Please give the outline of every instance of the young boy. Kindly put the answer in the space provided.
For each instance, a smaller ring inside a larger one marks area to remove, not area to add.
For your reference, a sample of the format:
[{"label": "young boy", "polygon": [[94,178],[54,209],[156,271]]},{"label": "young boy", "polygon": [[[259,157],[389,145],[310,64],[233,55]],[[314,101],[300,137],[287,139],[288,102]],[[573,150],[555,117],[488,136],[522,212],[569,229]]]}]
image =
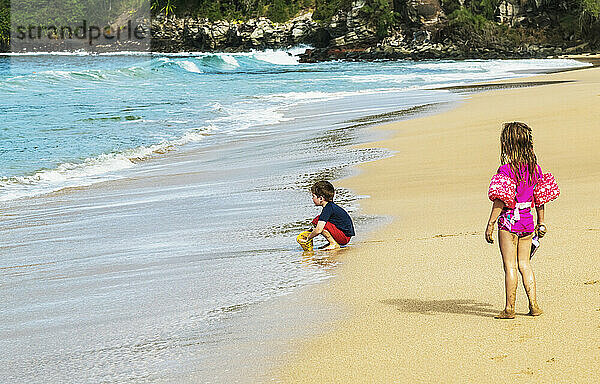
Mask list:
[{"label": "young boy", "polygon": [[350,217],[346,211],[333,202],[335,190],[332,184],[326,181],[317,181],[311,188],[313,204],[323,207],[321,214],[312,221],[313,226],[315,227],[305,240],[308,241],[321,234],[326,238],[329,244],[320,249],[331,250],[339,248],[349,242],[351,237],[355,235],[353,223]]}]

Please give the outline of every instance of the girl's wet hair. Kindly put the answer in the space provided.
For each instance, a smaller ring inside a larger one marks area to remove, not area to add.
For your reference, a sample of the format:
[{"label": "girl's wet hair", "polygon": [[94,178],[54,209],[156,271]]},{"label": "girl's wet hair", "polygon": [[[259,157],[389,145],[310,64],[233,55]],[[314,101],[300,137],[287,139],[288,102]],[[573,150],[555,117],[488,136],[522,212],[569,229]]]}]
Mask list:
[{"label": "girl's wet hair", "polygon": [[533,147],[532,129],[524,123],[520,122],[509,122],[504,124],[500,137],[501,149],[501,153],[500,158],[501,164],[510,164],[511,169],[518,179],[522,180],[522,177],[520,164],[526,165],[529,175],[529,182],[534,182],[537,174],[537,159]]}]

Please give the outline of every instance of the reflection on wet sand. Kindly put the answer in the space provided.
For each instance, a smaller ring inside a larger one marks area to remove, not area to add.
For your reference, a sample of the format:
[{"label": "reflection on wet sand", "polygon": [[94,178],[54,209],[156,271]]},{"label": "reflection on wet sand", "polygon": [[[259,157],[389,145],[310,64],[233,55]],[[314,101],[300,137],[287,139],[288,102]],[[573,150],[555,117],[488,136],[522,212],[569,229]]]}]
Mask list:
[{"label": "reflection on wet sand", "polygon": [[302,252],[302,257],[301,261],[305,264],[311,266],[316,266],[324,269],[329,271],[338,266],[341,262],[341,258],[347,248],[348,247],[326,251],[321,250],[307,251]]}]

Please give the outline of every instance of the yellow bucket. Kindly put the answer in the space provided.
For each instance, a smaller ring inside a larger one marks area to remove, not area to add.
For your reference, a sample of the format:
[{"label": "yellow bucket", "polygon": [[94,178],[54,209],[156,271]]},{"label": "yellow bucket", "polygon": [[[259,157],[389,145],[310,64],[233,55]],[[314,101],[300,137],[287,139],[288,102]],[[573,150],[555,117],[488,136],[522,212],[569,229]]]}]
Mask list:
[{"label": "yellow bucket", "polygon": [[312,231],[304,231],[298,235],[296,239],[304,251],[313,251],[313,240],[311,239],[307,242],[306,239],[311,232]]}]

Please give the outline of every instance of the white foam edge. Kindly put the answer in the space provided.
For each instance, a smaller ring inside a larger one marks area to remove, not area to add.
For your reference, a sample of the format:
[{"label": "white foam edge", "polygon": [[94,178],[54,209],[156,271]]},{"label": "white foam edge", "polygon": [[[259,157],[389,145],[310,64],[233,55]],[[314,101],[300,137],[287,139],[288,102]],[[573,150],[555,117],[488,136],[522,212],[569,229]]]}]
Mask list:
[{"label": "white foam edge", "polygon": [[187,131],[179,138],[147,146],[143,146],[117,153],[102,154],[94,157],[87,158],[80,163],[65,162],[53,169],[37,171],[34,175],[6,177],[0,179],[0,201],[7,201],[25,197],[31,197],[57,191],[69,187],[84,186],[103,181],[119,178],[115,173],[132,167],[138,163],[156,156],[164,154],[186,144],[200,141],[214,130],[214,126],[209,126],[204,128]]}]

